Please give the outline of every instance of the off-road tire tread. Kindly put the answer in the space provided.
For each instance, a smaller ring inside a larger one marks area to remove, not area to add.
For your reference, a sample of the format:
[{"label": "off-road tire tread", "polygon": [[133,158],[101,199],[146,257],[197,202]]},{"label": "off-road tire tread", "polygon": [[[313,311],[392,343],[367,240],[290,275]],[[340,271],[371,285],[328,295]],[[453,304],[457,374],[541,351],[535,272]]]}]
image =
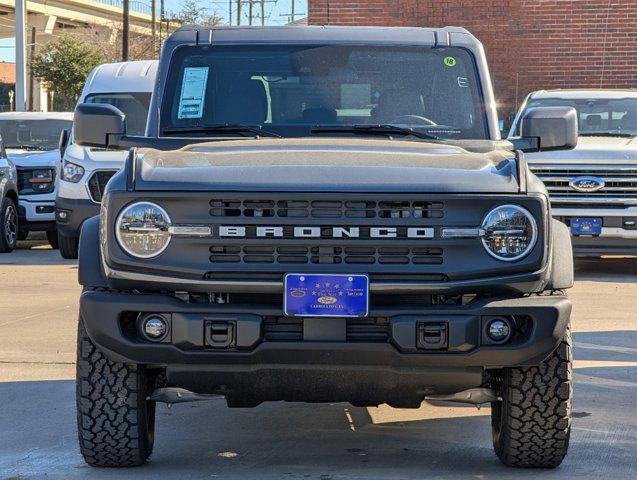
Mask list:
[{"label": "off-road tire tread", "polygon": [[561,464],[568,450],[571,426],[573,389],[572,374],[572,344],[570,327],[563,340],[554,352],[539,366],[511,368],[504,369],[502,390],[503,400],[499,415],[493,415],[494,428],[499,423],[500,434],[498,439],[494,434],[494,449],[501,461],[508,466],[528,468],[555,468]]},{"label": "off-road tire tread", "polygon": [[64,259],[77,259],[79,251],[79,239],[75,237],[68,236],[63,234],[58,231],[58,246],[60,254]]},{"label": "off-road tire tread", "polygon": [[78,434],[81,453],[89,465],[99,467],[121,467],[138,466],[145,463],[152,450],[152,441],[147,441],[146,402],[146,384],[144,367],[111,361],[95,346],[88,336],[81,317],[78,326],[77,351],[77,370],[76,389]]}]

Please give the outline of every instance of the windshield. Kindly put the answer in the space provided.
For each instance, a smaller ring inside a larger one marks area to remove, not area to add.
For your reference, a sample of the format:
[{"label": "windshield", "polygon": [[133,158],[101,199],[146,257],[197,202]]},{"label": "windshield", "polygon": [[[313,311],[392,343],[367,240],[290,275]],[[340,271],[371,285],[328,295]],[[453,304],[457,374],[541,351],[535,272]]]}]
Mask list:
[{"label": "windshield", "polygon": [[60,136],[63,129],[71,130],[73,120],[42,119],[44,120],[0,120],[0,133],[4,141],[6,148],[42,150],[54,150],[58,148]]},{"label": "windshield", "polygon": [[126,115],[126,122],[127,134],[132,135],[144,135],[146,126],[151,94],[147,92],[133,92],[129,93],[101,93],[88,95],[85,100],[85,103],[104,103],[112,105],[116,107]]},{"label": "windshield", "polygon": [[607,99],[569,99],[548,98],[544,99],[530,99],[527,103],[525,110],[533,107],[554,106],[566,106],[577,109],[578,119],[579,135],[587,136],[620,135],[633,136],[637,135],[637,98]]},{"label": "windshield", "polygon": [[[485,112],[472,55],[464,49],[366,45],[305,46],[293,45],[278,46],[251,45],[247,46],[210,46],[182,47],[174,52],[161,111],[161,130],[174,135],[180,130],[190,135],[206,126],[235,125],[259,126],[265,131],[283,136],[302,136],[327,132],[312,128],[319,126],[392,125],[411,128],[443,138],[487,139]],[[207,130],[206,135],[227,135],[233,133]]]}]

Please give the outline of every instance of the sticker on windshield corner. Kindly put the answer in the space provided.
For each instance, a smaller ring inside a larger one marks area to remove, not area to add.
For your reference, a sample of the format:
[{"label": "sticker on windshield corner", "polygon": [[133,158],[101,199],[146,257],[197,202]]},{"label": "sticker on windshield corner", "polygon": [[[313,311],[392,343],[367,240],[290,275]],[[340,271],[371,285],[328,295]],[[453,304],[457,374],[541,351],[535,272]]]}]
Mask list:
[{"label": "sticker on windshield corner", "polygon": [[450,56],[446,56],[443,61],[446,66],[449,67],[453,67],[456,65],[457,61],[454,57]]},{"label": "sticker on windshield corner", "polygon": [[186,67],[184,71],[180,98],[179,102],[178,119],[202,118],[203,114],[204,100],[207,81],[209,68],[207,67]]}]

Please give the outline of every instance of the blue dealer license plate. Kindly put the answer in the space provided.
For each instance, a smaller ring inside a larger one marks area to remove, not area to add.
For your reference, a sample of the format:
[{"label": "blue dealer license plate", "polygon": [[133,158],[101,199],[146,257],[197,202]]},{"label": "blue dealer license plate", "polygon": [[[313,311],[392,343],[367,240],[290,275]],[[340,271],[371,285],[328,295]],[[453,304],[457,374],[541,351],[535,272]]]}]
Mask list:
[{"label": "blue dealer license plate", "polygon": [[369,307],[369,278],[365,275],[324,275],[302,274],[286,274],[284,284],[284,311],[287,316],[297,316],[316,317],[320,316],[337,317],[362,317],[367,316]]},{"label": "blue dealer license plate", "polygon": [[573,217],[570,222],[571,232],[574,235],[600,235],[602,232],[602,218],[591,218]]}]

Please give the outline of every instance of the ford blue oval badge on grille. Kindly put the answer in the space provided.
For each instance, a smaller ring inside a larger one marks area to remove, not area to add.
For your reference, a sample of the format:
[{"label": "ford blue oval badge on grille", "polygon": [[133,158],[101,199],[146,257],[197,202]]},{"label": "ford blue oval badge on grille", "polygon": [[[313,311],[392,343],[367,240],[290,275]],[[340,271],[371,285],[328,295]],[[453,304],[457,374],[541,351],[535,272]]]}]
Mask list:
[{"label": "ford blue oval badge on grille", "polygon": [[586,193],[595,192],[603,188],[604,188],[605,184],[604,180],[598,177],[592,176],[580,176],[570,180],[569,184],[575,191]]}]

